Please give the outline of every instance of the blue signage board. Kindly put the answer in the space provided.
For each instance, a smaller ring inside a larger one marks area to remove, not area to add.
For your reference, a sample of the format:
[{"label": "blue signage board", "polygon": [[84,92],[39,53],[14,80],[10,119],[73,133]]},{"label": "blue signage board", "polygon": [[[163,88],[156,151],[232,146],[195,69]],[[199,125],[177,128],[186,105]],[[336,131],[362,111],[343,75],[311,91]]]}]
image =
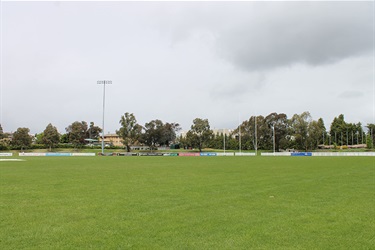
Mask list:
[{"label": "blue signage board", "polygon": [[312,153],[310,152],[295,152],[291,153],[291,156],[312,156]]},{"label": "blue signage board", "polygon": [[70,156],[73,154],[69,153],[46,153],[46,156]]},{"label": "blue signage board", "polygon": [[207,152],[203,153],[200,153],[200,156],[217,156],[217,153]]}]

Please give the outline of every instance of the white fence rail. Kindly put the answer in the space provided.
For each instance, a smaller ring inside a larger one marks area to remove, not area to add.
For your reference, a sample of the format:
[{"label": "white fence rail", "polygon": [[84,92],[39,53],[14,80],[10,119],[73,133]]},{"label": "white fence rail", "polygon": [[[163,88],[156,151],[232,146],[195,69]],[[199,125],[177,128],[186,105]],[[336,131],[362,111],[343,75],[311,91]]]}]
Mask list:
[{"label": "white fence rail", "polygon": [[375,152],[315,152],[311,154],[313,155],[311,156],[375,156]]},{"label": "white fence rail", "polygon": [[13,156],[13,153],[0,153],[0,156]]},{"label": "white fence rail", "polygon": [[95,156],[95,153],[19,153],[19,156],[44,156],[59,156],[57,157],[66,156]]},{"label": "white fence rail", "polygon": [[235,156],[255,156],[256,154],[255,153],[245,152],[235,152]]},{"label": "white fence rail", "polygon": [[291,156],[291,153],[289,152],[283,152],[267,153],[263,152],[262,151],[261,156]]}]

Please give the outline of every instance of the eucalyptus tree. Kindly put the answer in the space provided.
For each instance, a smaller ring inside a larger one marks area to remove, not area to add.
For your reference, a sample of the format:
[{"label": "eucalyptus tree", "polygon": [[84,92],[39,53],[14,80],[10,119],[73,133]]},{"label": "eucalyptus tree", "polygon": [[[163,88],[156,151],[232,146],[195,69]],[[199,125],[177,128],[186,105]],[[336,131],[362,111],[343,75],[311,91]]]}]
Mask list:
[{"label": "eucalyptus tree", "polygon": [[32,138],[29,134],[30,131],[29,128],[18,128],[13,134],[13,136],[11,144],[12,146],[23,149],[31,146],[32,142]]},{"label": "eucalyptus tree", "polygon": [[375,136],[375,124],[368,123],[366,127],[368,128],[367,138],[366,143],[368,148],[374,148]]},{"label": "eucalyptus tree", "polygon": [[209,122],[208,119],[205,119],[197,118],[193,120],[193,124],[187,134],[187,138],[190,144],[194,147],[198,147],[200,152],[202,151],[203,146],[207,144],[212,137],[213,136],[213,132],[210,128]]},{"label": "eucalyptus tree", "polygon": [[60,135],[58,132],[57,128],[50,123],[49,123],[43,133],[42,141],[44,145],[49,148],[49,151],[51,151],[53,147],[54,147],[59,143],[60,139]]},{"label": "eucalyptus tree", "polygon": [[98,126],[95,125],[94,122],[90,122],[90,125],[87,131],[86,137],[90,139],[95,139],[99,138],[100,134],[102,131],[102,129]]},{"label": "eucalyptus tree", "polygon": [[165,140],[160,143],[163,145],[170,146],[168,145],[172,142],[175,142],[177,138],[177,134],[176,133],[182,129],[178,123],[168,123],[168,122],[164,124],[164,130],[162,139]]},{"label": "eucalyptus tree", "polygon": [[308,132],[307,141],[307,145],[309,149],[316,149],[321,142],[323,137],[323,129],[321,123],[321,122],[313,120],[308,124]]},{"label": "eucalyptus tree", "polygon": [[293,115],[293,116],[290,121],[291,130],[289,131],[291,132],[294,139],[295,147],[298,149],[307,151],[309,146],[308,135],[308,131],[309,125],[312,120],[311,116],[309,112],[303,112],[303,113],[299,115],[297,114]]},{"label": "eucalyptus tree", "polygon": [[123,145],[127,148],[127,152],[130,152],[131,146],[132,145],[138,140],[139,140],[142,133],[142,126],[138,124],[136,118],[133,113],[129,113],[127,112],[122,116],[121,117],[119,122],[121,126],[119,130],[115,132],[121,137]]},{"label": "eucalyptus tree", "polygon": [[156,146],[168,146],[173,142],[176,140],[176,132],[180,130],[180,125],[177,123],[168,123],[170,122],[165,123],[158,119],[149,122],[145,124],[143,128],[144,132],[141,137],[141,141],[152,148],[156,148]]},{"label": "eucalyptus tree", "polygon": [[269,134],[275,137],[274,139],[275,143],[275,148],[278,152],[281,147],[285,147],[287,145],[287,141],[286,135],[287,137],[288,122],[287,115],[283,113],[278,114],[274,112],[265,117],[265,122],[267,125],[269,129]]},{"label": "eucalyptus tree", "polygon": [[80,122],[76,121],[74,122],[66,128],[67,135],[68,137],[68,141],[74,145],[74,147],[78,148],[84,145],[85,143],[85,139],[87,138],[87,134],[88,126],[87,122],[84,121]]},{"label": "eucalyptus tree", "polygon": [[345,121],[344,116],[345,115],[341,114],[337,117],[335,117],[331,124],[330,129],[330,135],[336,145],[343,145],[345,144],[344,140],[345,138],[344,134],[345,134],[347,126],[347,124]]},{"label": "eucalyptus tree", "polygon": [[153,149],[158,145],[160,145],[163,141],[164,143],[164,125],[162,121],[157,119],[149,122],[145,124],[144,128],[144,132],[142,135],[142,141],[152,149]]},{"label": "eucalyptus tree", "polygon": [[2,126],[1,125],[0,123],[0,139],[3,139],[5,137]]}]

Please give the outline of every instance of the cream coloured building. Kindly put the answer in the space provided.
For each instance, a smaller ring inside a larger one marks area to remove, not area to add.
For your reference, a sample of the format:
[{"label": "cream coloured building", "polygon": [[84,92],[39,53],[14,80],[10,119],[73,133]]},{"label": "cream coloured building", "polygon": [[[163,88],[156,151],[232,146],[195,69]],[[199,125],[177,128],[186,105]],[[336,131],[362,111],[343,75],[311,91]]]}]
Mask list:
[{"label": "cream coloured building", "polygon": [[[115,134],[114,134],[109,133],[104,135],[104,143],[107,144],[108,144],[121,147],[122,145],[123,147],[122,140],[119,135]],[[102,142],[102,138],[100,135],[99,141],[100,143]]]}]

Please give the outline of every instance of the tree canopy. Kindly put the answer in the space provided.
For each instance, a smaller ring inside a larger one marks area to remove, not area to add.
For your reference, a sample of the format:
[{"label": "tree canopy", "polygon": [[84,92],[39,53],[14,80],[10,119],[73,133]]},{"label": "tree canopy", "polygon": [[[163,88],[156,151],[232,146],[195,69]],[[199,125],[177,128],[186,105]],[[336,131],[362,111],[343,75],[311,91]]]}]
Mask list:
[{"label": "tree canopy", "polygon": [[130,146],[134,144],[138,139],[139,141],[142,131],[142,126],[138,124],[136,119],[133,113],[129,113],[127,112],[123,115],[122,115],[119,122],[121,126],[119,130],[115,132],[121,137],[123,144],[126,148],[128,153],[129,151],[130,153]]},{"label": "tree canopy", "polygon": [[198,147],[199,151],[201,152],[204,145],[207,144],[213,135],[213,133],[210,127],[208,119],[205,119],[197,118],[193,120],[193,124],[187,134],[187,139],[190,144],[194,147]]},{"label": "tree canopy", "polygon": [[[119,123],[120,127],[116,132],[122,140],[123,144],[129,152],[132,145],[146,144],[152,148],[178,143],[182,145],[178,146],[197,148],[201,151],[203,147],[252,150],[256,149],[265,150],[272,150],[274,146],[276,151],[287,149],[306,150],[313,150],[319,147],[343,147],[361,144],[361,147],[373,148],[375,139],[375,124],[368,124],[364,126],[360,123],[347,123],[343,114],[338,115],[331,123],[328,132],[322,118],[314,121],[308,111],[300,114],[295,114],[289,119],[286,114],[271,113],[266,116],[252,116],[245,120],[230,134],[218,133],[214,134],[210,127],[208,119],[197,118],[193,120],[190,129],[186,132],[186,136],[177,137],[177,133],[181,128],[179,124],[166,122],[156,119],[146,122],[144,126],[138,124],[134,114],[128,112],[121,116]],[[44,144],[50,150],[59,143],[71,143],[77,148],[87,143],[85,139],[97,139],[103,130],[92,122],[76,121],[66,127],[66,133],[61,135],[52,124],[48,124],[44,131],[35,135],[35,144]],[[13,133],[4,133],[0,123],[0,150],[11,148],[28,148],[32,142],[32,138],[29,134],[30,130],[26,128],[19,128]]]},{"label": "tree canopy", "polygon": [[58,132],[57,128],[55,127],[50,123],[47,126],[43,133],[42,142],[47,146],[45,147],[49,147],[50,150],[58,144],[60,140],[60,135]]},{"label": "tree canopy", "polygon": [[19,147],[22,149],[26,148],[31,146],[32,140],[31,136],[29,134],[30,131],[29,128],[18,128],[16,132],[13,133],[12,144],[14,146]]}]

